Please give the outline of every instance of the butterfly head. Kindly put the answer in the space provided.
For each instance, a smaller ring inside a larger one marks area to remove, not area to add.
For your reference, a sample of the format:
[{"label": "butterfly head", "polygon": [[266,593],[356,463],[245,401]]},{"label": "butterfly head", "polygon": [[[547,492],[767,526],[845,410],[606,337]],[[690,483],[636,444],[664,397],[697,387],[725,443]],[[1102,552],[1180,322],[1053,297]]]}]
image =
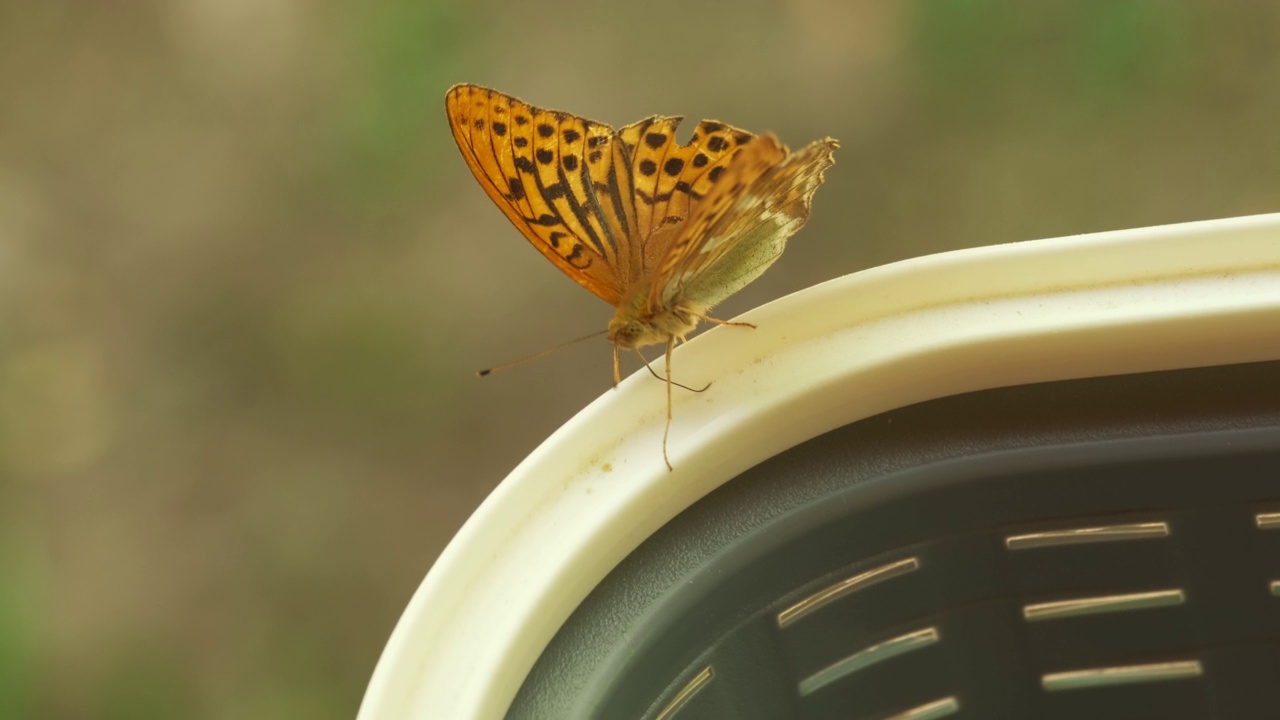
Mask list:
[{"label": "butterfly head", "polygon": [[622,349],[629,350],[665,341],[665,337],[661,337],[656,333],[654,328],[636,319],[628,320],[616,317],[610,323],[608,330],[608,336],[611,343]]},{"label": "butterfly head", "polygon": [[682,339],[696,327],[699,313],[698,309],[681,305],[649,307],[647,286],[642,286],[643,292],[636,292],[619,306],[607,329],[610,342],[622,349],[633,349],[655,344],[665,343],[672,337]]}]

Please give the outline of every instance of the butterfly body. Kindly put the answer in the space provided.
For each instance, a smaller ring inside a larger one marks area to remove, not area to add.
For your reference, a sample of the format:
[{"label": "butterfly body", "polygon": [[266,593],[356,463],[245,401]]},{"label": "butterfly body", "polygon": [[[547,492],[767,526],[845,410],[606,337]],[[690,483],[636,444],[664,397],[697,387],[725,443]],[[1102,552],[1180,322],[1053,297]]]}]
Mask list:
[{"label": "butterfly body", "polygon": [[664,343],[673,338],[682,340],[696,328],[699,318],[705,316],[705,308],[686,301],[676,306],[652,308],[648,306],[649,285],[643,284],[637,287],[637,291],[622,301],[608,327],[608,336],[611,343],[623,350],[632,350],[651,345]]},{"label": "butterfly body", "polygon": [[619,129],[562,112],[542,109],[488,88],[463,83],[448,90],[445,106],[453,135],[466,162],[488,195],[537,250],[575,281],[616,308],[607,332],[615,350],[615,383],[618,379],[618,352],[660,343],[666,345],[670,394],[670,351],[703,321],[721,322],[706,315],[714,306],[758,277],[781,255],[787,239],[807,221],[812,197],[832,162],[836,141],[827,137],[792,153],[771,134],[759,136],[713,120],[700,121],[688,143],[678,144],[674,135],[682,118],[654,116]]}]

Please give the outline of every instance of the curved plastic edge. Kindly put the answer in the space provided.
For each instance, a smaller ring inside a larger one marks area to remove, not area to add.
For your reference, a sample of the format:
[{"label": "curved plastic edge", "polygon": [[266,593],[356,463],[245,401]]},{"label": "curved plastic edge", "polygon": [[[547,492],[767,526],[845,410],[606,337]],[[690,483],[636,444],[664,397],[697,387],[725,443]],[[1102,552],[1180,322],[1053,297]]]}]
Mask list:
[{"label": "curved plastic edge", "polygon": [[968,391],[1062,379],[1280,359],[1280,213],[1087,235],[970,249],[913,259],[849,275],[794,294],[742,315],[759,329],[715,328],[677,350],[672,361],[676,380],[692,385],[715,381],[703,394],[677,391],[669,449],[674,471],[665,468],[660,447],[666,408],[664,385],[638,372],[587,407],[526,458],[479,507],[431,568],[403,614],[374,671],[358,719],[501,718],[539,654],[572,611],[608,572],[645,538],[702,496],[760,461],[826,431],[894,408]]}]

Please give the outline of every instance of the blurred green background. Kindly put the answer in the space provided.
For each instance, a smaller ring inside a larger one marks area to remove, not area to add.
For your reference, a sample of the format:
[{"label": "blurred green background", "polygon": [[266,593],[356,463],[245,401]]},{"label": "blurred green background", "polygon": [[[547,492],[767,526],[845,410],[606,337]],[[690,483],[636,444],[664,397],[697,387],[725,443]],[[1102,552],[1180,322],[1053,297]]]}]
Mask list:
[{"label": "blurred green background", "polygon": [[567,280],[527,245],[471,180],[444,122],[443,93],[453,82],[472,81],[618,126],[655,113],[719,119],[756,131],[773,130],[794,147],[830,134],[843,142],[810,222],[767,276],[722,307],[722,318],[843,273],[926,253],[993,243],[1280,210],[1280,4],[1267,2],[917,0],[757,0],[717,5],[668,0],[639,3],[235,0],[140,0],[109,3],[3,2],[0,15],[0,716],[18,718],[350,718],[398,614],[444,544],[499,480],[549,433],[610,386],[611,362],[603,339],[482,381],[472,371],[604,327],[613,310]]}]

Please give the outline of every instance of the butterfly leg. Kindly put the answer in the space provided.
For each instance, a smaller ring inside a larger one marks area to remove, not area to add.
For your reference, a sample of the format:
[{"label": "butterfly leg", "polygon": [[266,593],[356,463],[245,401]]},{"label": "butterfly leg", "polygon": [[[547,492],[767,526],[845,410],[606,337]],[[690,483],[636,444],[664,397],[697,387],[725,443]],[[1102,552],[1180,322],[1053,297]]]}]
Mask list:
[{"label": "butterfly leg", "polygon": [[665,356],[665,366],[667,401],[667,415],[662,445],[663,457],[664,461],[668,468],[669,472],[674,470],[669,458],[667,452],[667,445],[672,418],[672,391],[671,368],[671,357],[675,342],[675,337],[669,337],[667,341]]},{"label": "butterfly leg", "polygon": [[613,345],[613,357],[614,387],[615,389],[620,382],[619,356],[618,345]]},{"label": "butterfly leg", "polygon": [[705,315],[695,315],[700,319],[712,324],[730,326],[746,327],[749,328],[754,329],[758,326],[752,323],[735,321],[728,321],[722,320]]},{"label": "butterfly leg", "polygon": [[[670,380],[670,384],[692,392],[699,393],[704,391],[709,388],[711,382],[709,382],[702,388],[696,389],[667,378],[665,380]],[[656,373],[651,366],[648,361],[637,348],[635,351],[648,371],[655,378],[662,381],[664,378]]]}]

